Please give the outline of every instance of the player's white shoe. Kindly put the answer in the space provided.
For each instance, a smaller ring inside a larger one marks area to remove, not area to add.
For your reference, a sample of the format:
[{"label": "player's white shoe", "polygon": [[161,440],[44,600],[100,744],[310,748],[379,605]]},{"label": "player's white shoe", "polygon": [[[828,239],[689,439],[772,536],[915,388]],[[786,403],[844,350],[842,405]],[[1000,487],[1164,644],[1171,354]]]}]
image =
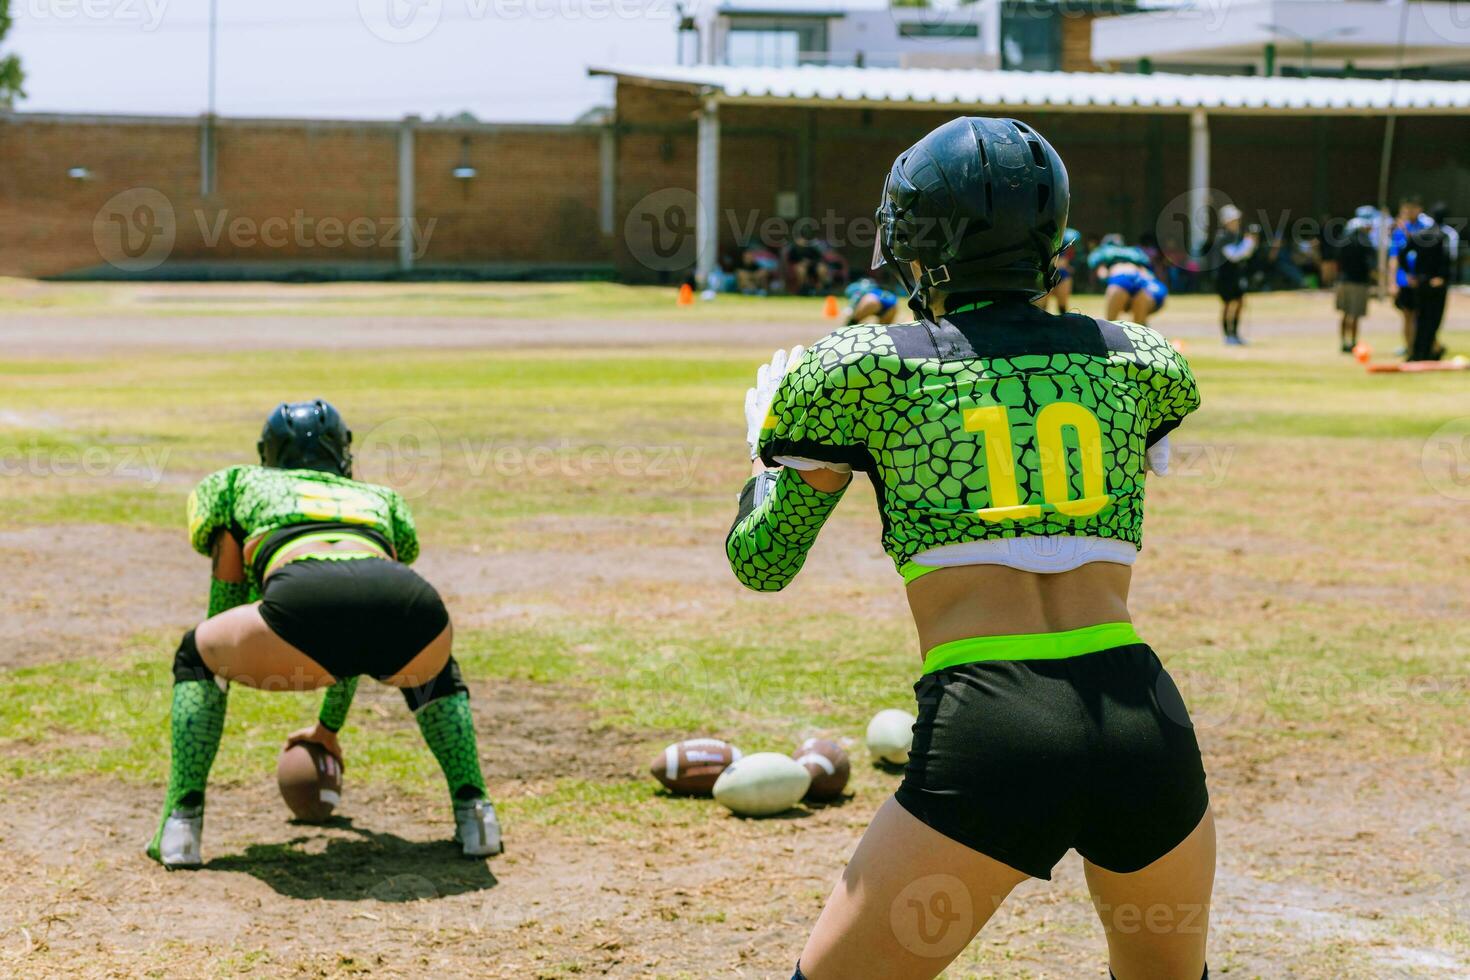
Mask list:
[{"label": "player's white shoe", "polygon": [[166,819],[160,836],[158,860],[167,868],[182,868],[197,867],[202,864],[201,850],[203,815],[203,807],[175,809]]},{"label": "player's white shoe", "polygon": [[455,839],[461,844],[463,854],[468,857],[488,857],[503,853],[501,830],[493,805],[488,801],[482,798],[456,804],[454,809],[456,825]]}]

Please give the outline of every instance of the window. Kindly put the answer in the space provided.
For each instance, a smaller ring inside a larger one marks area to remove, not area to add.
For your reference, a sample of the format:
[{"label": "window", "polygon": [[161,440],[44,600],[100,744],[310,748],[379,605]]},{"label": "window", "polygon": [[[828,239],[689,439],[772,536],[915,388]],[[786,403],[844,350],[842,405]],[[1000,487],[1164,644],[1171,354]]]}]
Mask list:
[{"label": "window", "polygon": [[1054,8],[1046,4],[1022,3],[1007,3],[1002,7],[1001,26],[1001,62],[1003,68],[1025,70],[1059,70],[1061,42],[1060,18]]},{"label": "window", "polygon": [[745,67],[793,67],[799,63],[801,50],[801,37],[799,32],[792,30],[768,29],[746,29],[736,28],[729,34],[727,44],[727,63],[732,66]]},{"label": "window", "polygon": [[936,23],[911,22],[899,24],[899,36],[906,38],[931,39],[937,38],[960,39],[977,39],[979,35],[979,25],[972,23]]}]

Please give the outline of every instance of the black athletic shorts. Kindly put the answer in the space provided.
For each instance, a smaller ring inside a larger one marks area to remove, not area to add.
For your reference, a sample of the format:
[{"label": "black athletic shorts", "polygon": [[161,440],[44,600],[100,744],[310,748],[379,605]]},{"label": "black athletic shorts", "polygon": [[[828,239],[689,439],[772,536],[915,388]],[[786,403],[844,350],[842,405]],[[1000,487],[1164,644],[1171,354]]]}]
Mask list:
[{"label": "black athletic shorts", "polygon": [[395,675],[449,625],[449,616],[437,591],[409,567],[382,557],[344,560],[298,559],[279,568],[265,580],[259,613],[272,631],[339,679],[364,674],[380,679]]},{"label": "black athletic shorts", "polygon": [[1231,302],[1242,298],[1246,292],[1246,279],[1243,275],[1226,273],[1222,272],[1217,278],[1217,292],[1222,301]]},{"label": "black athletic shorts", "polygon": [[1405,286],[1397,289],[1395,296],[1395,307],[1401,311],[1412,312],[1417,309],[1417,294],[1418,290],[1412,287]]},{"label": "black athletic shorts", "polygon": [[1207,809],[1208,797],[1199,749],[1181,695],[1151,648],[1140,643],[1062,659],[976,662],[928,673],[915,685],[919,712],[912,750],[896,800],[914,816],[950,838],[1029,875],[1049,880],[1053,866],[1071,847],[1100,867],[1119,873],[1138,871],[1169,852],[1195,829]]}]

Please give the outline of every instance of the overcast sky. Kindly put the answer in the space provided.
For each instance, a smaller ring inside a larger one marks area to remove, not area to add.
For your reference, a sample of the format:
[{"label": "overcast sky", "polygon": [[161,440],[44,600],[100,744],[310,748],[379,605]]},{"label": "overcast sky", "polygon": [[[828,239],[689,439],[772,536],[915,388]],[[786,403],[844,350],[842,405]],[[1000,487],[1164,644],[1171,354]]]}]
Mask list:
[{"label": "overcast sky", "polygon": [[[217,111],[225,115],[396,118],[412,112],[427,118],[466,111],[489,121],[568,121],[594,105],[611,103],[610,82],[585,77],[588,62],[672,63],[675,50],[675,0],[219,0]],[[209,0],[11,0],[14,27],[0,49],[19,53],[27,78],[20,110],[156,114],[198,114],[206,108]]]}]

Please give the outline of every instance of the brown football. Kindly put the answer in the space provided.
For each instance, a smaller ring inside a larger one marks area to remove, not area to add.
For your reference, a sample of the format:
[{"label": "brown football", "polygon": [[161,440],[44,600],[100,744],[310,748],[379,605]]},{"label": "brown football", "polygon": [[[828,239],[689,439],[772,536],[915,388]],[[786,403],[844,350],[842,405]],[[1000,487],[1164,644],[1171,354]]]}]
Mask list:
[{"label": "brown football", "polygon": [[741,758],[741,751],[723,740],[712,738],[693,738],[674,743],[665,748],[651,763],[650,770],[655,779],[673,793],[684,795],[709,795],[720,774],[733,762]]},{"label": "brown football", "polygon": [[283,799],[297,819],[307,822],[322,822],[330,818],[340,799],[342,784],[342,769],[336,758],[316,743],[299,743],[283,750],[277,759],[277,781]]},{"label": "brown football", "polygon": [[811,738],[803,742],[791,756],[811,773],[811,784],[805,798],[816,801],[824,801],[834,799],[842,794],[850,778],[850,760],[845,750],[833,740],[821,738]]}]

